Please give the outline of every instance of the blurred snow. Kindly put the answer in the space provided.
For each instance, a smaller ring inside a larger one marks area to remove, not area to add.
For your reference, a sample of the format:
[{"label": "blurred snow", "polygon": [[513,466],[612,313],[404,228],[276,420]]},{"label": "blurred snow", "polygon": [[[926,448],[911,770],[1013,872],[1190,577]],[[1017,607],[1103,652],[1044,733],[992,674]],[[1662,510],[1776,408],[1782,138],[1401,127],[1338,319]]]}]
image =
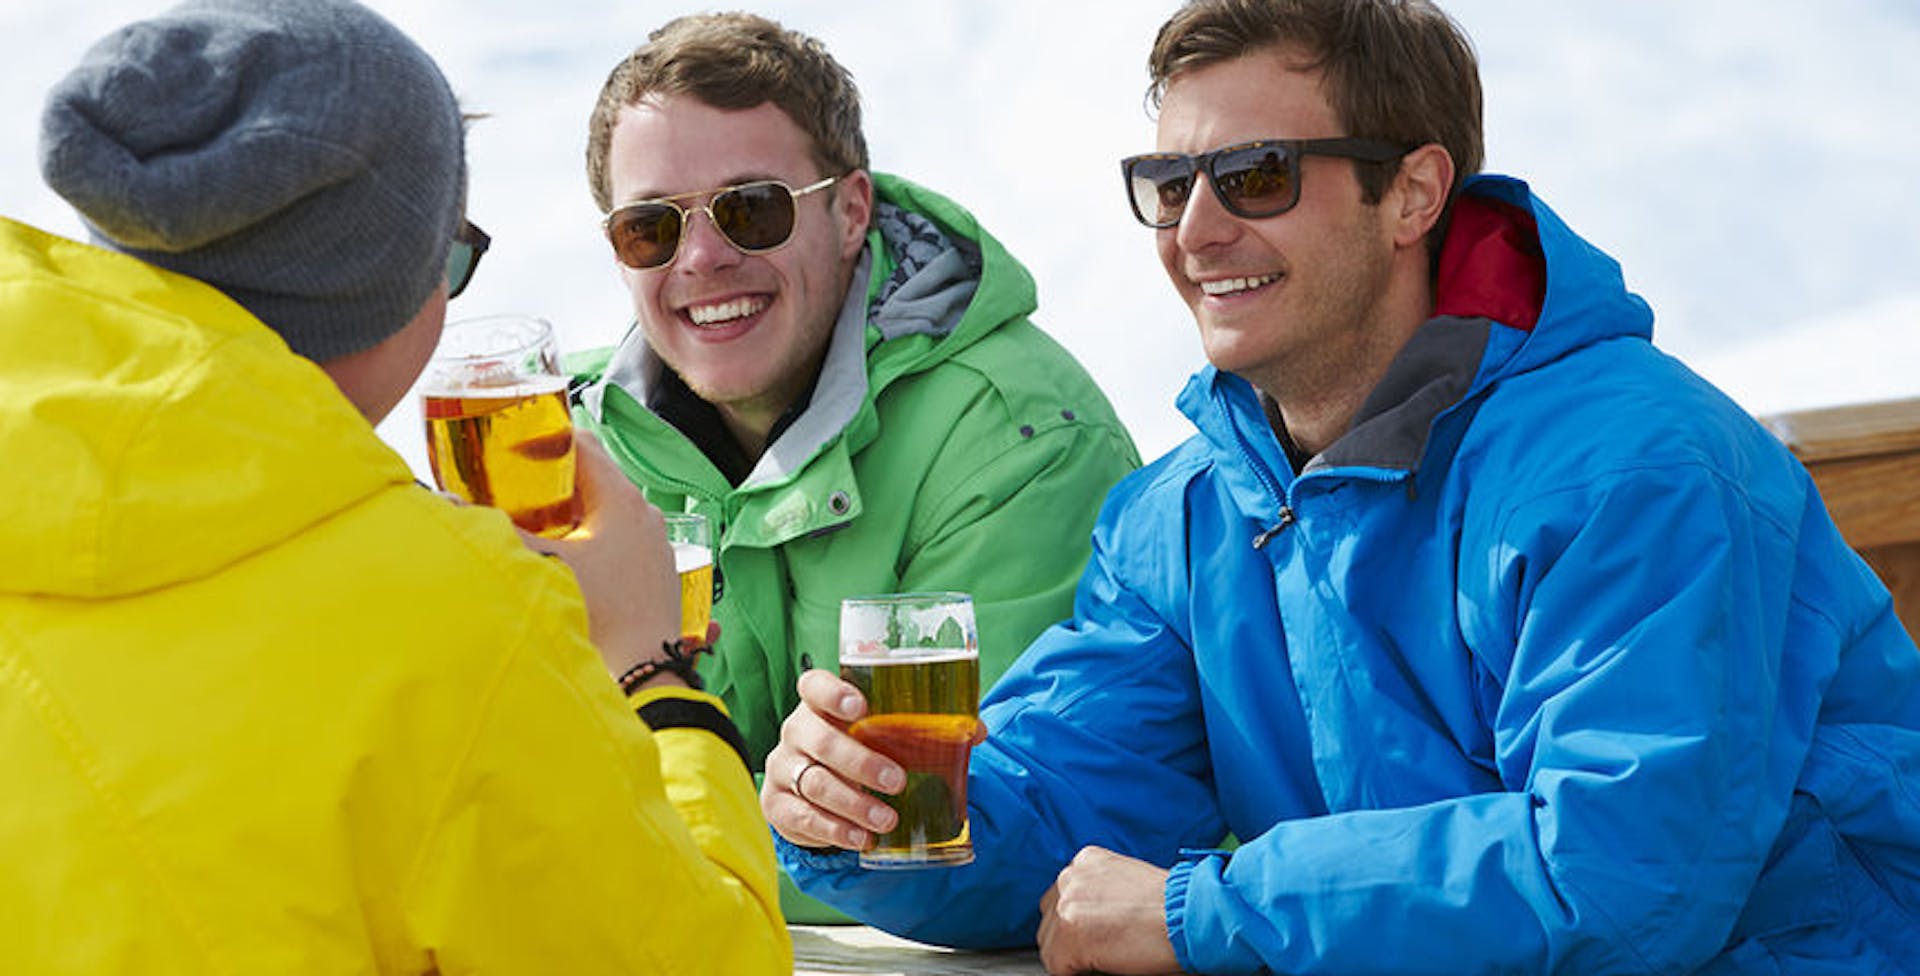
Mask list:
[{"label": "blurred snow", "polygon": [[[1621,261],[1629,283],[1656,308],[1656,340],[1757,412],[1920,395],[1920,182],[1909,175],[1920,154],[1920,9],[1908,1],[1574,0],[1456,0],[1445,5],[1475,38],[1487,93],[1488,169],[1524,177],[1570,224]],[[1145,51],[1173,1],[918,0],[911,4],[769,0],[750,7],[822,38],[862,85],[874,164],[944,192],[969,208],[1031,268],[1041,286],[1040,321],[1089,366],[1150,458],[1177,443],[1188,430],[1170,401],[1202,359],[1190,320],[1160,272],[1148,232],[1133,223],[1121,198],[1117,159],[1152,146],[1153,128],[1143,104]],[[439,60],[470,110],[488,114],[470,133],[471,213],[496,242],[454,316],[519,311],[550,317],[568,349],[615,343],[630,317],[584,181],[584,123],[607,70],[675,9],[612,0],[374,0]],[[40,181],[35,154],[41,96],[98,35],[167,4],[137,0],[6,0],[0,20],[10,50],[0,80],[0,213],[76,236],[80,225]],[[403,408],[380,430],[424,473],[417,412]]]}]

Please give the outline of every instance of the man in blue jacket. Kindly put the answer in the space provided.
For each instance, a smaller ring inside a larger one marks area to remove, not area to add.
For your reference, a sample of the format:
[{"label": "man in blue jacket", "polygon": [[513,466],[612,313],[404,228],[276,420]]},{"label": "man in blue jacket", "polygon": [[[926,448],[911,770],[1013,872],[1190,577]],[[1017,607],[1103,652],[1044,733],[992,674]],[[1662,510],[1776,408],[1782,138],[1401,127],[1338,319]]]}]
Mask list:
[{"label": "man in blue jacket", "polygon": [[1893,616],[1887,591],[1839,537],[1805,471],[1738,406],[1650,344],[1651,315],[1609,258],[1578,237],[1520,181],[1481,174],[1480,89],[1469,41],[1425,0],[1190,0],[1163,26],[1150,59],[1160,151],[1124,162],[1131,202],[1195,317],[1210,362],[1180,397],[1199,434],[1113,491],[1070,620],[1042,635],[990,697],[968,787],[976,863],[960,870],[861,874],[851,853],[889,820],[867,791],[892,764],[840,732],[865,704],[831,674],[807,673],[762,794],[787,867],[808,890],[880,926],[928,941],[983,947],[1038,942],[1049,971],[1253,973],[1920,973],[1920,653]]}]

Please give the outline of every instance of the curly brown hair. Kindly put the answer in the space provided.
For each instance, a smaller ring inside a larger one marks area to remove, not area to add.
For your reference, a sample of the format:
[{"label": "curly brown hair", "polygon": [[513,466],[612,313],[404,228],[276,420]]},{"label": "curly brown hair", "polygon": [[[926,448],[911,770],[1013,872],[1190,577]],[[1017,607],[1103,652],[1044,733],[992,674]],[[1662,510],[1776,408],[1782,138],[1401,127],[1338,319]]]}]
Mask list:
[{"label": "curly brown hair", "polygon": [[718,109],[747,109],[772,101],[811,138],[814,157],[825,174],[840,174],[868,167],[868,151],[862,128],[860,98],[851,74],[830,55],[821,41],[760,16],[736,11],[677,17],[651,33],[647,41],[612,69],[590,118],[586,160],[590,190],[603,213],[612,208],[608,158],[612,132],[621,108],[635,104],[651,93],[688,94]]}]

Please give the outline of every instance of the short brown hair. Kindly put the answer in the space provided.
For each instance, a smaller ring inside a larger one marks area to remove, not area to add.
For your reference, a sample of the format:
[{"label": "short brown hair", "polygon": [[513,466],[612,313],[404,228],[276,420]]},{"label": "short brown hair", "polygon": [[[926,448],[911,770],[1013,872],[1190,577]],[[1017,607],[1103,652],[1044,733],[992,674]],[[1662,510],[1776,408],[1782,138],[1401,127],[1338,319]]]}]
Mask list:
[{"label": "short brown hair", "polygon": [[[1436,142],[1448,151],[1455,165],[1454,192],[1468,175],[1478,172],[1483,163],[1482,98],[1476,56],[1466,35],[1452,19],[1429,0],[1188,0],[1160,29],[1149,58],[1149,102],[1157,109],[1170,81],[1181,72],[1234,59],[1268,48],[1307,58],[1300,67],[1321,71],[1329,101],[1347,135],[1378,139],[1410,147]],[[1367,202],[1377,202],[1390,183],[1398,164],[1355,163]]]},{"label": "short brown hair", "polygon": [[591,191],[602,212],[612,209],[608,159],[612,130],[622,107],[636,104],[650,93],[688,94],[713,107],[726,110],[749,109],[771,101],[811,137],[814,157],[825,174],[836,175],[868,167],[868,152],[862,129],[860,100],[850,72],[834,60],[820,41],[757,15],[739,12],[690,15],[676,18],[650,34],[648,40],[612,69],[590,118],[586,162]]}]

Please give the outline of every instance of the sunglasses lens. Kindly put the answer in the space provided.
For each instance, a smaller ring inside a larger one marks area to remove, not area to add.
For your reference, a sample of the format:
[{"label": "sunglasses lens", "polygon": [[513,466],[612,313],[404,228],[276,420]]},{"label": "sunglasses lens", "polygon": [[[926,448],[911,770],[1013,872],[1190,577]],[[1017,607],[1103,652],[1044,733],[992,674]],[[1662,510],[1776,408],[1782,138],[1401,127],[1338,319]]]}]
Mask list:
[{"label": "sunglasses lens", "polygon": [[1211,176],[1218,191],[1231,210],[1243,217],[1262,217],[1275,215],[1289,209],[1295,201],[1297,187],[1290,156],[1279,146],[1255,146],[1226,152],[1216,157],[1211,168]]},{"label": "sunglasses lens", "polygon": [[658,267],[670,261],[674,255],[681,233],[682,212],[666,203],[645,203],[617,210],[608,220],[606,233],[620,262],[637,269]]},{"label": "sunglasses lens", "polygon": [[455,240],[450,249],[447,260],[447,285],[449,298],[457,297],[464,289],[470,280],[474,264],[474,248],[465,242]]},{"label": "sunglasses lens", "polygon": [[470,221],[463,221],[461,228],[456,232],[448,252],[446,267],[446,281],[449,300],[461,294],[470,282],[481,258],[490,246],[490,236]]},{"label": "sunglasses lens", "polygon": [[1178,156],[1145,156],[1130,160],[1126,171],[1130,199],[1137,218],[1152,227],[1167,227],[1178,223],[1193,187],[1193,168],[1190,158]]},{"label": "sunglasses lens", "polygon": [[745,185],[717,194],[711,201],[710,212],[716,226],[740,250],[751,253],[772,249],[786,243],[795,228],[796,201],[787,188],[779,183],[764,182]]}]

